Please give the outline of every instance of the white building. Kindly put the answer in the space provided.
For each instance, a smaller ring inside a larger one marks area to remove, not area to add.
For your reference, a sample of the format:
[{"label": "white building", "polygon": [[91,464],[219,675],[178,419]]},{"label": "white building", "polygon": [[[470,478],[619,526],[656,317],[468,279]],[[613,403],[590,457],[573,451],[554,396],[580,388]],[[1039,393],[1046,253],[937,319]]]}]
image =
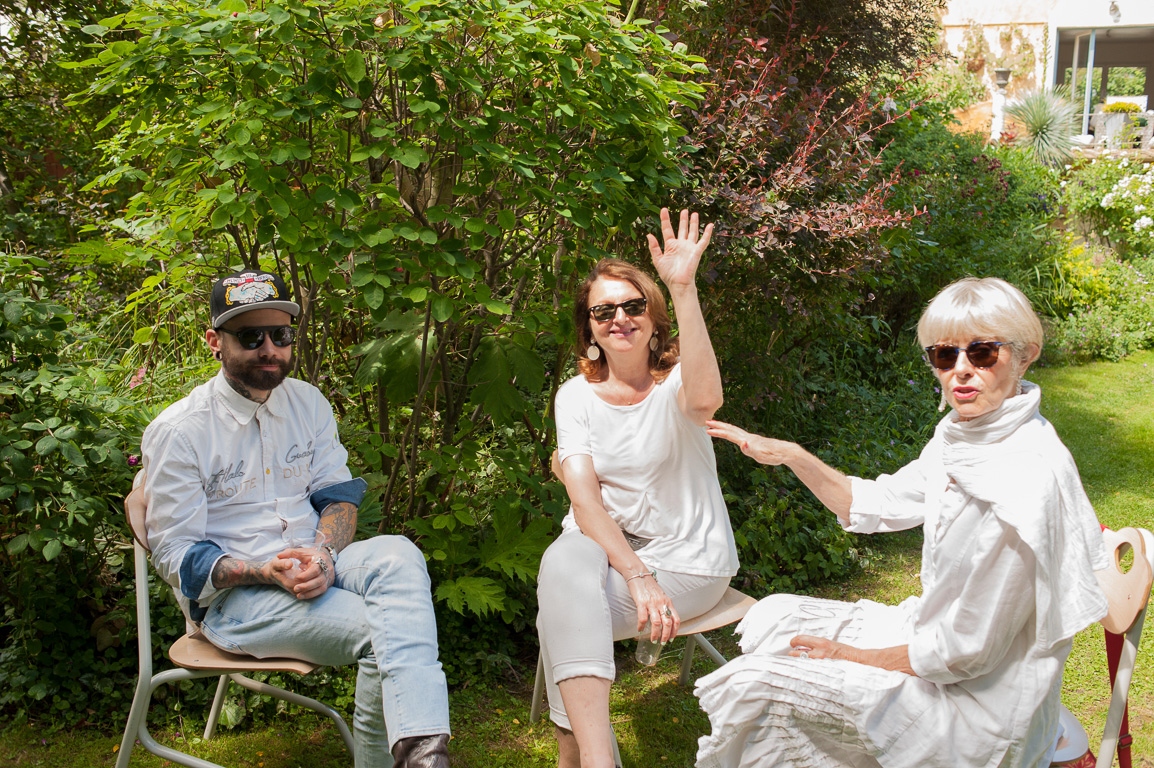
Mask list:
[{"label": "white building", "polygon": [[1096,105],[1092,103],[1092,79],[1086,77],[1086,70],[1101,70],[1103,89],[1108,94],[1110,68],[1132,67],[1146,70],[1144,108],[1154,106],[1154,0],[950,0],[943,18],[944,44],[962,63],[992,85],[994,68],[1003,67],[1013,70],[1008,91],[1013,94],[1066,83],[1069,69],[1079,89],[1075,97],[1083,106],[1083,134]]}]

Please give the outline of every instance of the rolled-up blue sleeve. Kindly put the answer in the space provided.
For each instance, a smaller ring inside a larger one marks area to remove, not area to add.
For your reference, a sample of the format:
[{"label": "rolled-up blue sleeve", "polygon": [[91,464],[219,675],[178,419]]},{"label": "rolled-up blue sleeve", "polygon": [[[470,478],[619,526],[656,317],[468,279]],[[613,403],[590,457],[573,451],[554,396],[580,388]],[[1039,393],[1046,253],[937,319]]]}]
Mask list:
[{"label": "rolled-up blue sleeve", "polygon": [[335,503],[349,503],[359,507],[367,489],[367,482],[362,478],[355,478],[350,480],[325,487],[311,494],[310,502],[314,510],[319,514],[323,514],[324,509]]},{"label": "rolled-up blue sleeve", "polygon": [[215,543],[208,539],[195,544],[186,551],[180,566],[180,589],[183,595],[192,601],[200,598],[206,584],[210,579],[212,570],[218,560],[227,554]]},{"label": "rolled-up blue sleeve", "polygon": [[206,533],[207,517],[207,500],[201,483],[196,453],[186,436],[172,425],[155,423],[146,430],[142,443],[145,477],[145,492],[149,507],[147,530],[152,562],[160,576],[189,600],[205,603],[218,591],[212,584],[209,575],[217,560],[225,555],[220,546],[208,540]]}]

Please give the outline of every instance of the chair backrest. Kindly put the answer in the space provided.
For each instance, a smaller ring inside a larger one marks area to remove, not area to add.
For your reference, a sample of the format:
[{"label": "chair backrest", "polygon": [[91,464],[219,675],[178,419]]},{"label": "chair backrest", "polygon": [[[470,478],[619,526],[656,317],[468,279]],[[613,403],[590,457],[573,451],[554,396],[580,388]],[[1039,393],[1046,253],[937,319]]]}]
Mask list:
[{"label": "chair backrest", "polygon": [[[1103,531],[1104,542],[1112,565],[1094,574],[1107,598],[1109,606],[1108,614],[1100,622],[1106,630],[1118,634],[1123,634],[1129,629],[1148,602],[1154,577],[1150,556],[1142,533],[1139,529],[1128,527],[1117,531],[1107,529]],[[1134,553],[1129,569],[1123,570],[1123,561],[1129,552]]]},{"label": "chair backrest", "polygon": [[150,551],[147,541],[146,521],[147,515],[147,506],[144,491],[145,474],[143,469],[137,472],[134,478],[132,491],[125,499],[125,507],[126,519],[134,538],[146,551]]}]

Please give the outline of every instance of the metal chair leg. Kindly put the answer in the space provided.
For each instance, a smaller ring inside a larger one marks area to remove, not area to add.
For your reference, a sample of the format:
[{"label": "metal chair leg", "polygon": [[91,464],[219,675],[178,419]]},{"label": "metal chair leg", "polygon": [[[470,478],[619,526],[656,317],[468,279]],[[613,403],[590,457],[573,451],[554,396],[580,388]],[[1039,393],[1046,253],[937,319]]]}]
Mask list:
[{"label": "metal chair leg", "polygon": [[688,686],[691,674],[693,657],[698,641],[697,642],[698,635],[687,635],[686,642],[680,671],[679,684],[683,686]]},{"label": "metal chair leg", "polygon": [[221,675],[219,679],[216,693],[209,712],[203,737],[206,741],[212,738],[215,733],[216,728],[223,705],[226,698],[229,679],[227,675]]},{"label": "metal chair leg", "polygon": [[535,675],[529,720],[530,725],[540,720],[544,695],[544,665],[542,655],[539,653]]}]

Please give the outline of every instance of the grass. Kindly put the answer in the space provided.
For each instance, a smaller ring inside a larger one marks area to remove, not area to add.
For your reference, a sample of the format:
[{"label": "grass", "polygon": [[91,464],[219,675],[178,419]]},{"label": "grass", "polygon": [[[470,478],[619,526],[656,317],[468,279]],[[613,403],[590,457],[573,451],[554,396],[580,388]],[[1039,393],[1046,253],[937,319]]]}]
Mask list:
[{"label": "grass", "polygon": [[[1043,414],[1050,419],[1076,460],[1088,494],[1102,523],[1116,529],[1126,526],[1154,527],[1154,396],[1154,352],[1142,352],[1117,363],[1097,363],[1032,372],[1029,378],[1043,387]],[[1090,732],[1092,745],[1100,738],[1108,704],[1107,672],[1102,629],[1096,625],[1078,635],[1064,674],[1063,701]],[[1135,739],[1132,750],[1136,767],[1154,768],[1154,632],[1154,618],[1145,627],[1130,694],[1130,727]]]},{"label": "grass", "polygon": [[[1151,527],[1154,515],[1154,355],[1146,351],[1121,362],[1036,370],[1029,377],[1043,387],[1043,414],[1051,420],[1076,459],[1087,490],[1102,522],[1114,528],[1130,525]],[[697,739],[707,731],[708,723],[691,692],[677,685],[682,643],[672,645],[654,669],[641,668],[632,660],[630,643],[617,644],[619,677],[612,691],[611,714],[627,768],[693,765]],[[549,722],[528,723],[534,659],[524,659],[502,684],[468,686],[451,694],[454,767],[533,768],[556,765],[556,750]],[[182,742],[182,748],[213,761],[240,768],[322,768],[351,765],[351,760],[333,729],[309,715],[289,715],[261,726],[220,733],[209,743],[195,737],[203,722],[184,722],[174,715],[156,735],[163,743]],[[111,765],[121,736],[88,729],[58,731],[14,723],[0,734],[0,768],[31,766],[70,768]],[[892,604],[919,590],[920,531],[872,537],[875,554],[868,565],[850,580],[826,586],[820,596],[848,600],[865,597]],[[1086,727],[1095,750],[1104,722],[1108,689],[1102,630],[1096,625],[1079,634],[1066,668],[1062,699]],[[1130,695],[1134,766],[1154,768],[1154,652],[1148,627]],[[710,640],[729,658],[738,652],[730,631],[711,632]],[[148,768],[171,765],[137,748],[131,765]],[[712,663],[700,656],[694,661],[697,676],[711,671]]]}]

